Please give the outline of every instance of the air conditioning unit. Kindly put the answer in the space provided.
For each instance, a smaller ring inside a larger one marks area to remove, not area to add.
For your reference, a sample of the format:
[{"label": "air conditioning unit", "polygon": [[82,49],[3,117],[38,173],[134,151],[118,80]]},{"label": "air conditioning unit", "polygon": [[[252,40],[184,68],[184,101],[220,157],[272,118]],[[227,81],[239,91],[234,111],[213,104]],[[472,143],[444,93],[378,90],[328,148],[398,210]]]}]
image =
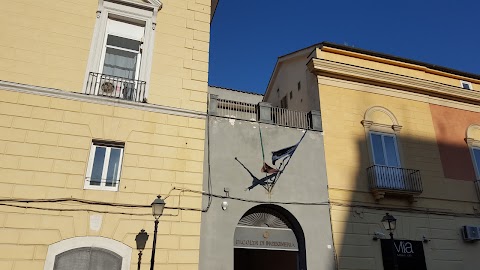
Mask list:
[{"label": "air conditioning unit", "polygon": [[471,241],[480,240],[480,228],[476,226],[463,226],[462,228],[464,241],[465,240],[467,241]]}]

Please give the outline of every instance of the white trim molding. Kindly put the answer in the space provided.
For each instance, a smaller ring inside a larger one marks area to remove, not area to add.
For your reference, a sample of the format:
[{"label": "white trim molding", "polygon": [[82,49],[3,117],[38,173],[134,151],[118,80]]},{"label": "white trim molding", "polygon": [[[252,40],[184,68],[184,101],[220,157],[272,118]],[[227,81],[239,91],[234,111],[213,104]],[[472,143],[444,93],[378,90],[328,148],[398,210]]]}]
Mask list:
[{"label": "white trim molding", "polygon": [[43,87],[31,85],[22,84],[0,80],[0,90],[10,91],[38,95],[64,99],[105,105],[139,110],[181,116],[185,117],[198,118],[202,119],[206,118],[206,113],[198,111],[184,109],[160,105],[136,102],[120,99],[116,99],[94,95],[88,95],[74,92],[70,92],[57,89]]},{"label": "white trim molding", "polygon": [[122,265],[121,270],[129,270],[130,268],[132,252],[132,248],[118,241],[112,239],[101,237],[86,236],[84,237],[77,237],[66,239],[56,243],[50,245],[48,249],[44,267],[44,270],[53,270],[55,259],[57,255],[69,250],[80,248],[89,247],[93,247],[102,248],[113,252],[122,257]]},{"label": "white trim molding", "polygon": [[101,59],[105,49],[105,45],[107,25],[108,18],[114,18],[123,20],[127,22],[131,21],[142,24],[144,28],[144,33],[142,41],[142,52],[140,69],[138,75],[138,80],[147,82],[145,89],[145,95],[148,99],[149,92],[151,69],[153,61],[153,53],[158,11],[162,8],[163,4],[157,0],[145,0],[141,1],[123,0],[98,0],[98,7],[96,12],[97,16],[86,69],[85,73],[84,82],[82,90],[86,89],[87,85],[88,75],[91,72],[98,72],[100,68],[103,64]]},{"label": "white trim molding", "polygon": [[323,59],[313,58],[306,64],[310,71],[318,76],[323,76],[370,84],[370,85],[381,86],[396,89],[413,93],[424,94],[431,97],[443,98],[450,100],[458,101],[471,104],[480,105],[480,91],[475,91],[464,89],[459,86],[458,87],[437,82],[388,72],[347,64]]}]

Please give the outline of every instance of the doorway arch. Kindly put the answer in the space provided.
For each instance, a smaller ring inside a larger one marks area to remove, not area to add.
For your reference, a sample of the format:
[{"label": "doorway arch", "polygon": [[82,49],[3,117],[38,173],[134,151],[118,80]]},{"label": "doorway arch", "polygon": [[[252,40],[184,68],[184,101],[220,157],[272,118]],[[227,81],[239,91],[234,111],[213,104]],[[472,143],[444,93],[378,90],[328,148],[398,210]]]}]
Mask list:
[{"label": "doorway arch", "polygon": [[234,237],[234,270],[256,270],[273,269],[275,268],[289,270],[306,270],[306,253],[304,233],[296,218],[287,210],[277,205],[269,204],[262,204],[249,209],[242,217],[239,221],[236,227]]}]

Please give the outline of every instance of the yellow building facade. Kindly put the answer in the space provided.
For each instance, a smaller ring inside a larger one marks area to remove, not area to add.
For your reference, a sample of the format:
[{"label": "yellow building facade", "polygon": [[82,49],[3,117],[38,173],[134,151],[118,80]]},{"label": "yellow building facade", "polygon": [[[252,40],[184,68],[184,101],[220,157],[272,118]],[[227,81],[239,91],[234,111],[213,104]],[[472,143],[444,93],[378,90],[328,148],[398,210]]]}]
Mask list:
[{"label": "yellow building facade", "polygon": [[476,231],[480,222],[478,215],[479,203],[478,190],[477,133],[480,113],[480,76],[401,58],[330,43],[321,43],[279,58],[263,100],[295,110],[321,109],[333,235],[338,269],[394,269],[389,231],[382,226],[381,220],[387,212],[397,218],[394,234],[398,269],[477,269],[480,262],[476,254],[480,249],[473,243],[479,239],[470,235],[470,230]]},{"label": "yellow building facade", "polygon": [[149,268],[154,224],[150,204],[158,194],[166,201],[166,207],[159,224],[155,266],[162,269],[198,269],[206,109],[210,23],[217,1],[203,0],[124,0],[118,1],[91,0],[87,1],[1,1],[0,74],[0,269],[70,269],[75,263],[84,269],[136,269],[138,261],[135,238],[142,228],[150,235],[142,259],[142,268]]}]

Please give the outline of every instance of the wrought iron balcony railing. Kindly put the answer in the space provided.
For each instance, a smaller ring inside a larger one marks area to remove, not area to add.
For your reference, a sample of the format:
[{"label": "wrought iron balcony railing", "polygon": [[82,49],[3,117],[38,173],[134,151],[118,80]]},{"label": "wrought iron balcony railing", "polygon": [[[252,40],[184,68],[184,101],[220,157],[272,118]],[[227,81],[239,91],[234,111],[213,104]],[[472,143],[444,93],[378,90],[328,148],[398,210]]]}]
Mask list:
[{"label": "wrought iron balcony railing", "polygon": [[92,95],[96,95],[122,99],[131,101],[140,102],[146,102],[146,81],[135,80],[114,76],[92,72],[90,72],[88,76],[87,85],[86,84],[85,94]]},{"label": "wrought iron balcony railing", "polygon": [[423,192],[421,177],[419,170],[401,168],[385,166],[375,165],[367,168],[367,171],[370,189],[374,194],[377,199],[383,198],[385,193],[393,193],[415,195]]}]

